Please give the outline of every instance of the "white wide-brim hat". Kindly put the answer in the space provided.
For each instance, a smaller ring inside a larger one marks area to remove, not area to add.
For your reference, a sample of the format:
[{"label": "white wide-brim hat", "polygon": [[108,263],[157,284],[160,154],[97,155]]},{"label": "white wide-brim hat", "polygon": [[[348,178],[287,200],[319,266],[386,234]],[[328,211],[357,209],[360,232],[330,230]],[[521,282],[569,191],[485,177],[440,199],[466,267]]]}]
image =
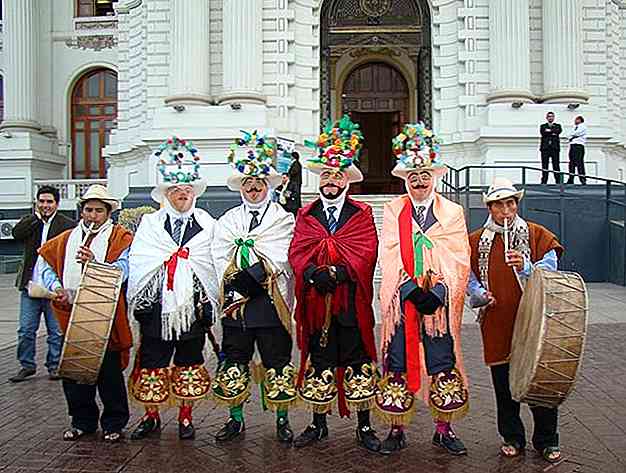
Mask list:
[{"label": "white wide-brim hat", "polygon": [[268,175],[264,177],[250,175],[242,173],[234,169],[232,174],[228,177],[226,183],[227,187],[232,191],[240,191],[242,186],[243,181],[248,178],[256,177],[265,180],[270,188],[274,189],[279,186],[282,182],[282,177],[274,168],[270,166],[270,170]]},{"label": "white wide-brim hat", "polygon": [[343,169],[336,167],[326,165],[322,164],[306,162],[306,168],[313,173],[319,175],[325,170],[329,170],[337,172],[341,172],[345,174],[349,183],[355,183],[363,181],[364,178],[362,173],[358,167],[353,164]]},{"label": "white wide-brim hat", "polygon": [[206,181],[203,179],[199,179],[191,182],[180,182],[176,183],[168,182],[163,182],[157,185],[151,192],[151,196],[153,200],[159,203],[163,203],[166,197],[167,190],[172,187],[186,185],[192,186],[195,196],[199,197],[205,192],[207,185]]},{"label": "white wide-brim hat", "polygon": [[402,162],[397,162],[391,173],[393,176],[401,178],[406,180],[409,174],[414,172],[418,172],[427,171],[432,172],[434,176],[441,177],[447,173],[448,169],[445,165],[441,166],[432,166],[410,167],[406,167]]},{"label": "white wide-brim hat", "polygon": [[515,197],[518,201],[521,200],[524,194],[524,190],[517,190],[513,185],[512,181],[506,178],[496,177],[493,181],[487,192],[488,193],[483,193],[483,202],[486,204],[511,197]]},{"label": "white wide-brim hat", "polygon": [[91,200],[98,200],[103,202],[111,206],[112,212],[118,210],[120,206],[119,200],[114,197],[110,194],[105,186],[98,184],[92,184],[87,190],[80,198],[80,202],[81,206],[84,202]]}]

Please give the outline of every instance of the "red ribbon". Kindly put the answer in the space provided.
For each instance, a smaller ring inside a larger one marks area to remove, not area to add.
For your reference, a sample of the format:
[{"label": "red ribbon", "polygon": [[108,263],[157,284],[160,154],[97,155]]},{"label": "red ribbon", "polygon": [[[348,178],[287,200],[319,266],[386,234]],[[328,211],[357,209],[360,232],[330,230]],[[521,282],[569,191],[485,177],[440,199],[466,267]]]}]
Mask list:
[{"label": "red ribbon", "polygon": [[167,290],[173,290],[174,281],[174,277],[178,263],[178,257],[185,259],[189,258],[189,249],[186,247],[181,247],[173,254],[165,264],[167,271]]},{"label": "red ribbon", "polygon": [[[405,325],[404,323],[405,334],[407,385],[409,391],[413,393],[419,391],[421,383],[420,372],[420,354],[419,350],[420,338],[420,317],[413,303],[407,300],[404,304]],[[399,218],[399,232],[401,257],[404,269],[411,277],[415,282],[414,251],[412,233],[412,204],[407,197],[404,207],[400,213]]]}]

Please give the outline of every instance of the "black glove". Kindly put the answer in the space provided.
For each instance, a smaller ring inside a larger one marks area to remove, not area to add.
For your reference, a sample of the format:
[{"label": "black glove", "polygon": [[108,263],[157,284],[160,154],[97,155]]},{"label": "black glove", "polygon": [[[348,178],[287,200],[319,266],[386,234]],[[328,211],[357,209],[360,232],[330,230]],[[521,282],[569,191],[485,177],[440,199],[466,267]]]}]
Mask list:
[{"label": "black glove", "polygon": [[336,290],[337,282],[330,275],[329,271],[327,269],[315,271],[311,277],[313,286],[322,294],[332,293]]},{"label": "black glove", "polygon": [[213,324],[212,309],[210,302],[204,304],[200,304],[201,307],[196,310],[199,314],[198,322],[202,329],[206,332],[208,332]]},{"label": "black glove", "polygon": [[239,293],[245,297],[255,298],[263,294],[265,291],[261,283],[265,278],[265,272],[263,267],[259,262],[249,268],[240,271],[234,275],[229,284]]},{"label": "black glove", "polygon": [[418,286],[408,295],[408,299],[412,302],[420,313],[426,315],[432,315],[442,304],[441,300],[431,291],[425,291]]}]

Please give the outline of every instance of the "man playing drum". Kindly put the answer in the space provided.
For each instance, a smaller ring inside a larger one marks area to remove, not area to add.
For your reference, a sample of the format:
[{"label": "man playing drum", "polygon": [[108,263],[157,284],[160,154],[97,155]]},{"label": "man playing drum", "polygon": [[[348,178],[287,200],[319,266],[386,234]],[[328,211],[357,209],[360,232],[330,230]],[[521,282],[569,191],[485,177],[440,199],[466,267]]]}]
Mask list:
[{"label": "man playing drum", "polygon": [[161,429],[160,407],[175,401],[179,406],[179,438],[183,440],[195,438],[195,429],[192,422],[193,403],[208,396],[210,387],[210,376],[204,365],[203,351],[207,332],[212,324],[212,311],[217,291],[210,246],[213,237],[214,219],[205,211],[196,207],[196,199],[206,190],[206,182],[200,177],[197,150],[187,141],[172,136],[155,151],[162,182],[152,191],[151,198],[162,205],[160,211],[142,216],[130,253],[128,296],[130,312],[140,324],[141,339],[129,385],[133,399],[144,406],[146,412],[130,437],[135,440],[144,438]]},{"label": "man playing drum", "polygon": [[[555,236],[542,226],[524,220],[517,215],[519,202],[525,191],[518,191],[508,179],[496,177],[483,199],[489,210],[489,216],[483,227],[470,235],[471,257],[471,273],[467,291],[471,307],[478,308],[483,341],[485,362],[490,368],[496,397],[498,430],[504,441],[500,452],[506,457],[515,457],[522,453],[526,444],[525,431],[520,416],[520,404],[512,399],[509,380],[509,365],[514,325],[522,293],[522,285],[536,267],[553,271],[557,270],[557,258],[561,256],[563,249]],[[558,409],[530,405],[534,421],[533,446],[549,462],[559,461],[561,456],[557,429]]]},{"label": "man playing drum", "polygon": [[[79,284],[84,265],[90,261],[111,264],[122,270],[124,282],[128,275],[128,253],[133,234],[111,221],[111,213],[117,209],[119,204],[102,185],[91,185],[80,201],[81,220],[75,229],[66,231],[43,245],[39,251],[40,257],[37,264],[39,279],[48,290],[56,292],[57,296],[52,303],[52,308],[65,334],[68,328],[74,295]],[[128,364],[132,337],[127,316],[125,296],[122,290],[119,296],[108,346],[95,385],[83,384],[63,378],[63,387],[68,406],[69,414],[72,418],[72,425],[63,435],[64,440],[72,441],[97,430],[99,420],[104,433],[104,441],[115,442],[121,438],[121,434],[129,419],[129,409],[123,371]],[[101,417],[95,398],[97,389],[104,408]]]}]

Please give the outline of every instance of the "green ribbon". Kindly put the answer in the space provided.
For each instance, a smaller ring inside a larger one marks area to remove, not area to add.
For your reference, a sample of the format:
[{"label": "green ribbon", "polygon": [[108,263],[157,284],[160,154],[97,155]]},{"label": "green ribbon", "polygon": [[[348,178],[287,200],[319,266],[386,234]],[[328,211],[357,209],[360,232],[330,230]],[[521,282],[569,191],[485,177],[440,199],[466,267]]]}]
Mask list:
[{"label": "green ribbon", "polygon": [[413,236],[414,255],[415,259],[414,264],[414,270],[415,272],[414,277],[416,278],[422,275],[424,270],[424,247],[428,249],[432,249],[433,245],[432,241],[422,232],[416,232]]},{"label": "green ribbon", "polygon": [[245,240],[241,238],[235,240],[235,242],[241,255],[241,269],[247,269],[250,265],[250,249],[254,247],[254,239],[249,239]]}]

